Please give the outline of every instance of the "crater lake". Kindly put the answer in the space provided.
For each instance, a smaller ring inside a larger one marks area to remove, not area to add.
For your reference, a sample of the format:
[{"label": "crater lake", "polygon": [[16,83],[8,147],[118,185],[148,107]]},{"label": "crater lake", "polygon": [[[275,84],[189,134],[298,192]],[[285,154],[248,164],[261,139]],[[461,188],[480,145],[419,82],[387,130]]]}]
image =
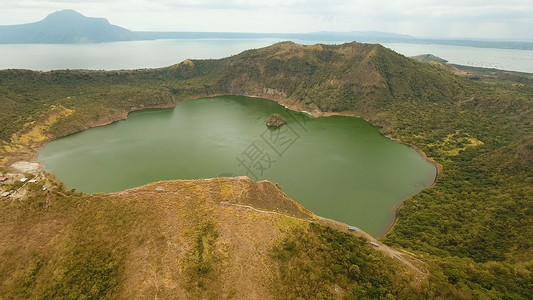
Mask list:
[{"label": "crater lake", "polygon": [[[356,226],[375,236],[384,235],[395,221],[395,210],[404,200],[432,184],[436,175],[436,168],[411,147],[391,140],[381,135],[378,128],[361,119],[341,116],[314,118],[305,113],[291,111],[271,100],[236,96],[225,96],[181,102],[173,109],[150,109],[131,113],[126,120],[84,131],[49,142],[39,152],[39,161],[45,164],[45,170],[53,174],[69,188],[88,193],[115,192],[161,180],[194,179],[245,175],[255,180],[269,180],[278,184],[288,196],[298,201],[316,214]],[[273,112],[285,118],[286,124],[278,128],[267,128],[265,122]]]}]

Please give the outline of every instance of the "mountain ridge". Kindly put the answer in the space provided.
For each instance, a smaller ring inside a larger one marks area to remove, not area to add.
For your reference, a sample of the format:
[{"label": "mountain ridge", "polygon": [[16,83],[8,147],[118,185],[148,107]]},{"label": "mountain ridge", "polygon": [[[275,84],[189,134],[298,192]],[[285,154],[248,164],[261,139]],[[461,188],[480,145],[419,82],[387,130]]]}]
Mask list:
[{"label": "mountain ridge", "polygon": [[111,25],[107,19],[103,18],[94,18],[86,17],[79,13],[73,10],[63,10],[52,13],[42,20],[38,22],[18,25],[8,25],[0,26],[0,43],[24,44],[25,43],[58,43],[62,44],[75,43],[89,43],[102,42],[125,41],[130,41],[134,39],[134,33],[124,28],[115,25]]},{"label": "mountain ridge", "polygon": [[381,40],[385,39],[390,41],[406,39],[412,39],[411,36],[399,34],[373,31],[369,32],[354,31],[350,32],[330,32],[326,31],[307,33],[258,33],[236,32],[184,32],[162,31],[132,31],[119,26],[110,24],[108,20],[104,18],[87,17],[71,9],[53,12],[40,21],[32,23],[13,25],[0,25],[0,43],[8,44],[40,43],[86,43],[141,40],[168,39],[222,38],[274,38],[297,39],[311,39],[332,40],[360,38],[368,41]]},{"label": "mountain ridge", "polygon": [[[160,39],[204,39],[208,38],[231,39],[262,38],[274,38],[284,40],[304,40],[340,43],[356,40],[360,42],[375,43],[399,43],[422,44],[434,44],[488,48],[533,50],[533,41],[520,41],[463,39],[419,38],[404,34],[374,31],[358,31],[340,32],[324,31],[304,33],[261,33],[239,32],[196,32],[192,31],[184,32],[162,31],[133,31],[111,24],[104,18],[88,18],[72,10],[63,10],[51,14],[43,20],[34,23],[15,25],[0,25],[0,44],[20,44],[35,43],[39,44],[60,43],[89,43],[123,41],[153,40]],[[61,25],[53,27],[44,26],[50,18],[59,20]],[[82,28],[78,28],[80,23],[86,24]]]}]

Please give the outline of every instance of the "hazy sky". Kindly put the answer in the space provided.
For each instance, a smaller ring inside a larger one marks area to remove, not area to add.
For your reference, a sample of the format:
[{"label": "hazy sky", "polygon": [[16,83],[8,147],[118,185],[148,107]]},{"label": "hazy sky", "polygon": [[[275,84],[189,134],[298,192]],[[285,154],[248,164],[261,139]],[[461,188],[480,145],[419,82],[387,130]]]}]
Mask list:
[{"label": "hazy sky", "polygon": [[37,21],[54,11],[65,9],[73,9],[87,16],[94,17],[105,17],[113,24],[133,30],[190,31],[257,32],[303,32],[326,31],[381,31],[413,35],[419,37],[482,38],[489,39],[496,38],[533,40],[533,0],[399,0],[395,1],[373,0],[260,0],[227,0],[223,1],[205,0],[194,1],[174,0],[0,0],[0,25],[27,23]]}]

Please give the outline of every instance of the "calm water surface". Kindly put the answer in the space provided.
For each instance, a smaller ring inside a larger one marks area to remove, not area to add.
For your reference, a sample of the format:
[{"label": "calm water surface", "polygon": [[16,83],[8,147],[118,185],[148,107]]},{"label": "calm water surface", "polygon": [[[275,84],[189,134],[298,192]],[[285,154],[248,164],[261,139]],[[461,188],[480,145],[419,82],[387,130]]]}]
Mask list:
[{"label": "calm water surface", "polygon": [[446,60],[450,63],[455,64],[478,67],[533,73],[533,50],[506,49],[486,48],[480,48],[461,46],[426,44],[387,43],[382,45],[406,56],[414,56],[424,54],[432,54]]},{"label": "calm water surface", "polygon": [[[380,135],[377,128],[360,119],[347,117],[312,118],[303,113],[292,112],[274,102],[262,99],[231,96],[201,99],[179,103],[174,109],[154,109],[131,113],[127,120],[85,131],[48,143],[39,153],[39,160],[46,165],[46,171],[53,173],[70,188],[86,192],[113,192],[159,180],[174,179],[194,179],[245,174],[256,180],[267,179],[279,184],[286,193],[317,214],[358,226],[376,236],[383,234],[394,220],[394,210],[403,200],[432,184],[436,174],[435,168],[410,147],[392,141]],[[279,129],[267,129],[264,123],[271,113],[280,113],[288,123]]]},{"label": "calm water surface", "polygon": [[[0,69],[28,69],[45,71],[59,69],[79,69],[102,70],[133,69],[166,67],[180,62],[186,59],[217,59],[237,54],[248,49],[265,47],[281,41],[280,39],[183,39],[181,40],[166,40],[119,42],[92,44],[0,45]],[[533,73],[533,51],[527,50],[479,48],[460,46],[421,44],[386,43],[383,45],[403,55],[410,56],[422,54],[433,54],[447,60],[451,63],[473,66],[494,68]],[[331,43],[327,41],[313,40],[294,40],[300,44]]]},{"label": "calm water surface", "polygon": [[27,69],[45,71],[61,69],[117,70],[122,69],[134,69],[166,67],[181,62],[186,59],[217,59],[237,54],[248,49],[265,47],[280,41],[275,39],[187,39],[183,40],[165,40],[120,42],[85,44],[40,44],[0,45],[0,69]]}]

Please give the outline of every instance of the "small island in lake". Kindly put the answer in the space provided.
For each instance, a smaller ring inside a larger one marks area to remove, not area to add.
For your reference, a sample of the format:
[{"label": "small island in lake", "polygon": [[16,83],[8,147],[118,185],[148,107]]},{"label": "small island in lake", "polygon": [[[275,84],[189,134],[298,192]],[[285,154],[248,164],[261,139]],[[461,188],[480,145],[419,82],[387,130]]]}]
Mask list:
[{"label": "small island in lake", "polygon": [[266,123],[267,126],[270,127],[278,127],[284,124],[285,124],[285,122],[281,115],[277,114],[272,114],[268,119]]}]

